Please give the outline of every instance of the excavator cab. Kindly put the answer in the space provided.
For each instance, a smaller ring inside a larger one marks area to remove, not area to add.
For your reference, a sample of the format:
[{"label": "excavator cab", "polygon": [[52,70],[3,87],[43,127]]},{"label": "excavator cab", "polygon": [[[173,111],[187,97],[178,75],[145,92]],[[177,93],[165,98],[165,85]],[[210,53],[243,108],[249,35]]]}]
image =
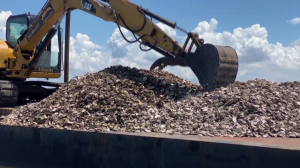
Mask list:
[{"label": "excavator cab", "polygon": [[[54,51],[51,51],[52,45],[50,42],[45,49],[40,57],[36,67],[30,77],[39,78],[59,78],[62,70],[61,65],[63,57],[62,54],[62,31],[60,27],[59,28],[57,32],[58,38],[58,52]],[[17,45],[19,40],[25,33],[30,23],[34,21],[36,17],[36,15],[31,15],[30,13],[26,14],[14,15],[10,16],[7,20],[6,25],[6,38],[7,42],[11,44],[12,46],[16,46]],[[45,38],[47,35],[47,33],[44,37],[36,47],[35,49],[35,53],[37,53],[43,43]]]}]

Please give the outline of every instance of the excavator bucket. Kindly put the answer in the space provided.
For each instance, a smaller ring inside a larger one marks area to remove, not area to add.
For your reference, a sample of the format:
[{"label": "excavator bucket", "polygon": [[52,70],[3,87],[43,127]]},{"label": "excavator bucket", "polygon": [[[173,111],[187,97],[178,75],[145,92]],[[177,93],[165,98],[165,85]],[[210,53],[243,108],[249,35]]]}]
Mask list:
[{"label": "excavator bucket", "polygon": [[218,46],[207,43],[196,49],[194,53],[191,52],[185,56],[186,65],[189,66],[197,77],[201,86],[202,86],[205,91],[211,91],[219,87],[224,87],[229,84],[234,83],[237,75],[238,69],[238,58],[236,53],[234,49],[230,47],[226,46]]}]

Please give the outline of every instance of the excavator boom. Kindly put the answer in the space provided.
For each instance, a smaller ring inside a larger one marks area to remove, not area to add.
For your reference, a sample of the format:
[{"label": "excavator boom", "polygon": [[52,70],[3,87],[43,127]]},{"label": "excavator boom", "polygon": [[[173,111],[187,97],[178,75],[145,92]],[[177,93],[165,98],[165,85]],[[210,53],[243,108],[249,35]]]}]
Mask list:
[{"label": "excavator boom", "polygon": [[[237,74],[238,66],[238,58],[236,52],[230,47],[217,46],[210,44],[204,44],[204,40],[199,38],[198,34],[187,31],[177,26],[177,24],[159,16],[146,9],[127,0],[48,0],[39,13],[17,40],[13,50],[12,56],[8,57],[6,61],[5,78],[16,79],[26,79],[31,77],[40,59],[51,40],[59,28],[60,24],[67,12],[77,9],[81,10],[104,20],[116,23],[119,29],[121,34],[126,41],[130,43],[139,42],[141,50],[146,51],[153,49],[164,56],[158,59],[151,65],[150,70],[157,68],[162,69],[167,66],[176,66],[189,67],[194,72],[205,91],[210,91],[217,87],[222,87],[234,82]],[[181,31],[187,34],[187,39],[183,46],[181,45],[152,21],[153,18],[173,28]],[[125,28],[131,32],[136,39],[130,42],[123,34],[121,27]],[[148,50],[142,49],[142,45],[150,47]],[[191,51],[194,46],[196,48],[194,52]]]},{"label": "excavator boom", "polygon": [[[107,21],[115,22],[118,26],[122,35],[121,26],[131,31],[136,39],[135,41],[129,41],[123,36],[128,43],[138,42],[149,47],[161,53],[164,57],[154,62],[150,69],[158,67],[161,69],[168,65],[172,66],[177,65],[190,67],[199,80],[199,83],[203,86],[205,90],[211,90],[216,87],[225,86],[230,83],[234,82],[237,72],[238,61],[236,53],[232,48],[210,45],[203,45],[204,40],[199,38],[198,34],[188,32],[177,26],[175,22],[171,22],[151,12],[146,9],[127,0],[102,0],[103,2],[96,0],[48,0],[35,20],[26,31],[20,40],[19,44],[15,49],[15,54],[18,61],[13,69],[21,71],[17,76],[25,78],[31,74],[39,58],[39,54],[36,54],[29,62],[24,60],[24,55],[31,53],[42,38],[48,33],[48,43],[56,31],[55,31],[68,10],[79,9]],[[190,47],[186,50],[188,41],[182,46],[147,17],[148,16],[152,17],[173,28],[177,28],[184,31],[192,41]],[[191,50],[194,44],[196,47],[196,51],[192,53]],[[109,5],[105,4],[104,2],[108,3]]]}]

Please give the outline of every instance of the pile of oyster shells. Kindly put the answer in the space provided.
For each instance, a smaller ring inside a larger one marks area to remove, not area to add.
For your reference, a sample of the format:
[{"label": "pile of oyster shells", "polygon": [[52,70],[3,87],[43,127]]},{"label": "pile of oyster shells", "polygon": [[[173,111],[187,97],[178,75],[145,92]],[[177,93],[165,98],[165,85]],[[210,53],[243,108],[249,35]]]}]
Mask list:
[{"label": "pile of oyster shells", "polygon": [[60,88],[57,92],[40,102],[26,105],[18,108],[12,113],[1,120],[0,124],[31,126],[64,129],[75,129],[97,131],[151,132],[174,134],[209,136],[248,137],[300,137],[300,82],[274,83],[266,80],[258,79],[234,83],[225,88],[219,88],[211,92],[203,92],[200,86],[182,79],[168,72],[156,70],[152,71],[120,66],[112,66],[101,71],[74,78]]}]

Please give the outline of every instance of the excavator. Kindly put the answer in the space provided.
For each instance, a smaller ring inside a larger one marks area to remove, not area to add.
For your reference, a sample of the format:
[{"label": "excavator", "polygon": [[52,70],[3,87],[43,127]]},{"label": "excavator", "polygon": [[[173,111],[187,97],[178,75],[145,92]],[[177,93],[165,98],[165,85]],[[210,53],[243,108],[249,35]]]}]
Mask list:
[{"label": "excavator", "polygon": [[[220,46],[206,43],[201,39],[197,33],[187,31],[180,27],[174,22],[168,20],[158,15],[143,7],[133,3],[128,0],[47,0],[43,7],[37,15],[33,15],[29,13],[16,15],[12,15],[7,19],[6,26],[6,41],[0,39],[0,107],[13,107],[23,103],[39,101],[52,94],[61,86],[61,84],[47,81],[32,81],[27,79],[34,78],[44,78],[49,79],[60,78],[62,70],[63,54],[62,50],[63,45],[62,30],[60,26],[63,19],[68,12],[78,9],[88,13],[108,22],[115,22],[124,39],[129,43],[139,42],[141,50],[145,51],[154,50],[163,56],[152,63],[150,70],[158,69],[161,70],[167,66],[174,66],[189,67],[198,79],[200,84],[205,91],[211,91],[216,88],[223,87],[235,82],[238,69],[238,57],[234,49],[228,46]],[[168,34],[155,24],[152,19],[159,21],[164,24],[185,33],[188,37],[182,46]],[[57,33],[58,39],[58,52],[51,51],[51,40]],[[131,32],[136,40],[130,42],[123,34],[121,27],[125,28]],[[194,46],[195,51],[191,51]]]}]

